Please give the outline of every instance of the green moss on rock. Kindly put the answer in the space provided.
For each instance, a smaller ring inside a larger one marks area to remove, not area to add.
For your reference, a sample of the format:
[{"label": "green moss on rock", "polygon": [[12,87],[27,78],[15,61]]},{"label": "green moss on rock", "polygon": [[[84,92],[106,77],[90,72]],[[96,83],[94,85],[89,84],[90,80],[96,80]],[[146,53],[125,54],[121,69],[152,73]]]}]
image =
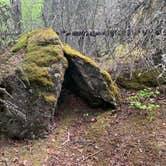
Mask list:
[{"label": "green moss on rock", "polygon": [[21,36],[17,42],[11,49],[12,52],[16,52],[20,50],[21,49],[22,49],[26,48],[28,39],[28,35],[30,34],[25,34]]},{"label": "green moss on rock", "polygon": [[55,45],[62,44],[60,40],[59,39],[58,35],[50,28],[49,29],[45,28],[46,29],[35,30],[31,32],[24,34],[18,39],[17,43],[13,46],[11,50],[12,52],[16,52],[20,50],[20,49],[24,49],[26,48],[28,52],[35,50],[39,48],[38,46]]},{"label": "green moss on rock", "polygon": [[51,78],[51,75],[50,75],[47,67],[40,67],[38,66],[34,63],[28,63],[27,65],[23,65],[22,68],[25,73],[26,74],[22,76],[23,81],[24,80],[28,79],[28,80],[31,84],[32,85],[37,86],[35,85],[41,86],[50,87],[48,86],[53,87],[54,85],[54,84]]},{"label": "green moss on rock", "polygon": [[[71,77],[73,77],[75,81],[75,84],[79,87],[78,90],[86,92],[78,92],[83,94],[80,96],[86,96],[85,98],[95,105],[96,105],[102,101],[100,100],[102,100],[109,103],[113,103],[120,102],[121,100],[120,92],[118,88],[114,82],[113,81],[110,75],[107,71],[100,69],[100,67],[90,58],[82,54],[78,51],[74,50],[74,49],[67,45],[64,45],[63,48],[65,55],[67,58],[71,67],[69,67],[74,69],[70,69],[70,73]],[[87,93],[88,94],[90,95],[88,97]]]},{"label": "green moss on rock", "polygon": [[138,71],[135,72],[135,78],[138,79],[139,83],[143,84],[147,86],[153,86],[151,87],[155,86],[159,86],[157,85],[165,83],[165,78],[164,80],[163,76],[159,78],[159,76],[162,72],[162,70],[158,69],[150,69],[152,70],[140,72]]},{"label": "green moss on rock", "polygon": [[78,51],[77,51],[68,45],[63,45],[63,49],[64,53],[71,56],[72,57],[76,57],[77,59],[77,57],[82,59],[87,63],[95,67],[98,67],[98,65],[90,58],[82,54]]},{"label": "green moss on rock", "polygon": [[119,101],[117,102],[121,103],[121,96],[120,91],[116,84],[112,79],[111,76],[107,71],[103,70],[102,71],[103,76],[104,75],[107,80],[109,88],[109,92],[112,97],[114,100],[115,101]]},{"label": "green moss on rock", "polygon": [[51,93],[43,93],[42,95],[44,99],[46,102],[51,104],[54,105],[56,100],[58,99],[56,98],[55,94]]},{"label": "green moss on rock", "polygon": [[34,63],[38,65],[39,66],[48,66],[50,64],[56,63],[65,57],[63,57],[63,53],[60,46],[49,45],[51,46],[40,47],[38,50],[38,48],[35,50],[31,52],[28,52],[24,59],[27,64],[30,63]]},{"label": "green moss on rock", "polygon": [[[16,44],[16,45],[13,46],[12,50],[13,52],[17,52],[21,49],[25,49],[25,55],[23,59],[23,64],[19,66],[19,67],[18,71],[21,67],[20,78],[25,82],[30,83],[31,88],[34,88],[35,90],[43,92],[43,91],[47,91],[47,89],[54,89],[56,88],[55,81],[53,74],[54,70],[56,70],[61,74],[61,78],[59,79],[63,80],[64,78],[64,70],[60,71],[62,67],[61,68],[61,64],[64,68],[67,68],[68,64],[67,60],[64,56],[62,48],[62,44],[57,34],[50,28],[49,29],[45,29],[35,30],[26,34],[22,35]],[[48,99],[48,97],[45,98]]]},{"label": "green moss on rock", "polygon": [[134,72],[132,78],[130,79],[129,80],[128,76],[122,75],[118,77],[117,82],[119,84],[123,87],[127,89],[134,89],[138,90],[143,89],[149,87],[153,87],[157,86],[161,84],[164,84],[166,82],[164,78],[163,77],[159,78],[159,76],[161,72],[160,70],[156,69],[152,69],[148,71],[138,71],[138,70]]}]

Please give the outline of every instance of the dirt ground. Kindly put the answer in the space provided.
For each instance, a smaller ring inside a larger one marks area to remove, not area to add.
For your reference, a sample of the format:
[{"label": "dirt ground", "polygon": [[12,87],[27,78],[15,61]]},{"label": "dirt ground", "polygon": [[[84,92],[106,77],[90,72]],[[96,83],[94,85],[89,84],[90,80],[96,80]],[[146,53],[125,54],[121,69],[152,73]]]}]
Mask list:
[{"label": "dirt ground", "polygon": [[155,99],[156,103],[160,105],[160,108],[154,112],[154,118],[150,123],[147,112],[135,108],[129,105],[126,100],[128,96],[136,92],[122,90],[123,104],[115,110],[110,110],[94,109],[90,108],[79,98],[72,94],[64,95],[64,96],[58,109],[54,124],[51,129],[52,131],[47,138],[33,141],[28,140],[20,141],[1,138],[0,143],[0,166],[166,166],[166,106],[164,93],[160,95]]}]

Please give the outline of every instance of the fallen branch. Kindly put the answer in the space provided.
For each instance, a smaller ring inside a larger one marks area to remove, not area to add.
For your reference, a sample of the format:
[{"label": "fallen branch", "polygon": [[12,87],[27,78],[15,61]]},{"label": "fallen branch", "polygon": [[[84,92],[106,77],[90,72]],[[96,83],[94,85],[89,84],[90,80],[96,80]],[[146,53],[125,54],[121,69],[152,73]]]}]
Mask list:
[{"label": "fallen branch", "polygon": [[13,96],[7,92],[5,88],[0,88],[0,92],[4,93],[9,96],[9,97],[13,99]]},{"label": "fallen branch", "polygon": [[[63,30],[65,31],[55,32],[59,35],[64,34],[66,36],[89,36],[93,37],[100,36],[115,36],[113,35],[120,32],[121,34],[122,32],[125,33],[125,31],[114,29],[112,30],[81,30],[67,31]],[[4,32],[0,32],[0,36],[13,36],[11,35],[16,36],[21,34],[17,32],[16,33]]]},{"label": "fallen branch", "polygon": [[85,161],[90,158],[93,157],[103,151],[105,150],[103,149],[100,150],[88,156],[81,160],[82,162]]},{"label": "fallen branch", "polygon": [[68,131],[68,135],[67,140],[61,145],[64,145],[68,142],[70,141],[70,133]]},{"label": "fallen branch", "polygon": [[11,32],[13,33],[9,32],[0,32],[0,36],[16,36],[21,34],[17,32],[15,33]]},{"label": "fallen branch", "polygon": [[[119,31],[115,29],[113,30],[99,30],[101,31],[97,30],[82,30],[78,31],[80,30],[76,31],[77,30],[73,31],[70,32],[68,31],[55,32],[59,35],[64,34],[66,36],[92,36],[90,37],[102,36],[106,35],[107,36],[115,36],[113,35]],[[120,32],[122,32],[121,30]]]},{"label": "fallen branch", "polygon": [[10,114],[11,113],[18,118],[19,116],[19,119],[26,121],[27,121],[26,116],[25,114],[18,110],[18,106],[15,105],[9,101],[7,101],[0,99],[0,102],[4,104],[8,109],[9,112],[10,110]]}]

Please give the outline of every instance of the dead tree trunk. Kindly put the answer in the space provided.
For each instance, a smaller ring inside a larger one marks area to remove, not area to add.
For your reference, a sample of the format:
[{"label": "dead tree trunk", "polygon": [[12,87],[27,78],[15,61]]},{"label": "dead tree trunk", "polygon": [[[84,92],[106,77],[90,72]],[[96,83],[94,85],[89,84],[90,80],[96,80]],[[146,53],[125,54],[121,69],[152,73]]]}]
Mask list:
[{"label": "dead tree trunk", "polygon": [[22,31],[22,22],[21,7],[21,0],[10,0],[11,6],[12,15],[14,22],[14,28],[16,31],[16,32],[20,34]]}]

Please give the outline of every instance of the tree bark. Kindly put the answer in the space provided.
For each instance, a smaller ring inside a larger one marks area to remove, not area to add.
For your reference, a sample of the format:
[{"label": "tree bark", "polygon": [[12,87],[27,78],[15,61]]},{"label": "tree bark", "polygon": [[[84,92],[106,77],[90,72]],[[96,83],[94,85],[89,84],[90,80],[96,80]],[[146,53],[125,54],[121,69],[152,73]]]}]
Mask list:
[{"label": "tree bark", "polygon": [[17,31],[15,32],[20,34],[22,31],[22,21],[21,6],[21,0],[10,0],[12,10],[12,14],[14,22],[14,29]]}]

